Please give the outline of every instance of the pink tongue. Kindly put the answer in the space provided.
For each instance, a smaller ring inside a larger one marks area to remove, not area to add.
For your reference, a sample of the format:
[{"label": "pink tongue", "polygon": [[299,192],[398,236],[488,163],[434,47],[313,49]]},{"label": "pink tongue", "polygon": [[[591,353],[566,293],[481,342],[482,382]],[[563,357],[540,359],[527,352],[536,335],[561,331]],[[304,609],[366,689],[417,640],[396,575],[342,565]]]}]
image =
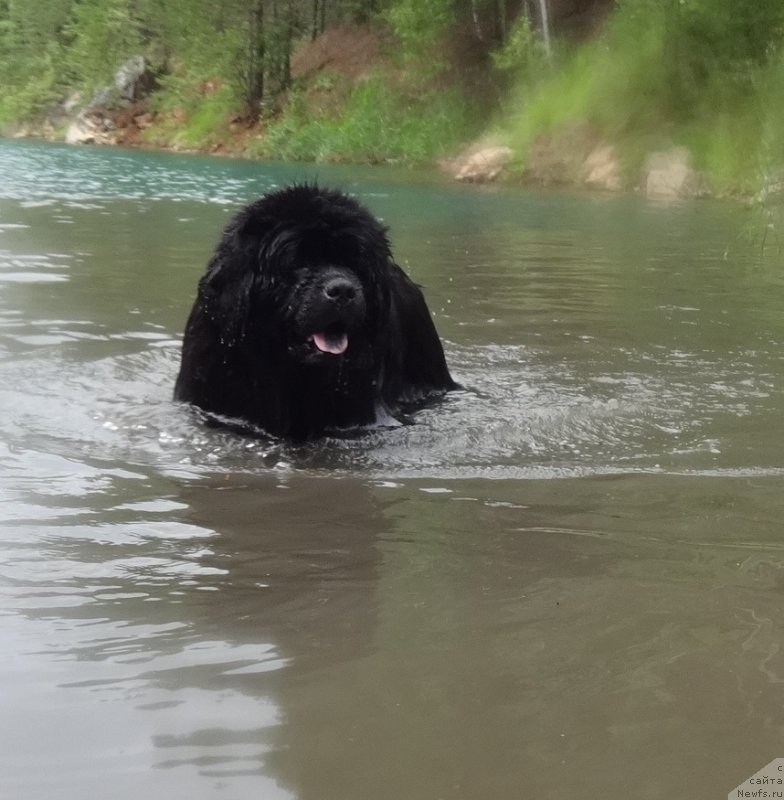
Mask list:
[{"label": "pink tongue", "polygon": [[311,338],[317,348],[322,352],[335,355],[339,355],[345,352],[348,346],[348,336],[344,333],[333,335],[322,333],[314,333]]}]

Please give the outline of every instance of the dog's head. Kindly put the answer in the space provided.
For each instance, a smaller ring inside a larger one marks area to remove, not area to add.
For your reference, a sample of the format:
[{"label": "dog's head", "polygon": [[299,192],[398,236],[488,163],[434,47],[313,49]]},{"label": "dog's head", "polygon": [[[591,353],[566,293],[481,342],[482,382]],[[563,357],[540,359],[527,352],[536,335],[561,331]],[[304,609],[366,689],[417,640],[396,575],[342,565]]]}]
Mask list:
[{"label": "dog's head", "polygon": [[226,344],[256,347],[277,359],[285,357],[303,366],[324,367],[367,362],[379,336],[387,303],[383,276],[392,260],[385,229],[374,217],[351,198],[339,192],[307,186],[295,186],[266,196],[242,210],[227,228],[201,286],[202,293],[220,308],[218,323],[226,328]]}]

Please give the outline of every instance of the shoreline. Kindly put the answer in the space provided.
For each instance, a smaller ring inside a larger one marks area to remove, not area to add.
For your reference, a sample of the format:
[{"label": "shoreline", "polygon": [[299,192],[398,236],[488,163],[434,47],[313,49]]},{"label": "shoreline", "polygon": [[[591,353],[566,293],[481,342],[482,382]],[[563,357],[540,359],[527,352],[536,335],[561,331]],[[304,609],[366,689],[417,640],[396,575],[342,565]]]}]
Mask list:
[{"label": "shoreline", "polygon": [[[675,147],[669,150],[648,154],[640,180],[634,184],[622,179],[613,145],[598,144],[577,159],[573,153],[560,159],[550,152],[546,158],[533,161],[522,171],[513,151],[493,137],[481,137],[452,158],[409,164],[397,162],[342,159],[323,161],[260,158],[249,153],[246,147],[232,145],[226,141],[207,147],[192,147],[147,141],[138,134],[105,137],[95,141],[69,142],[61,128],[50,131],[20,125],[23,130],[0,136],[11,141],[29,141],[77,147],[125,148],[145,152],[178,154],[290,165],[299,164],[317,167],[321,165],[366,167],[383,166],[414,172],[423,170],[456,183],[537,190],[553,190],[613,196],[640,195],[659,201],[681,201],[699,199],[730,200],[747,206],[764,203],[771,192],[762,191],[755,195],[740,191],[720,194],[712,192],[703,174],[691,167],[688,149]],[[246,143],[256,137],[246,133],[232,141]],[[115,128],[116,133],[127,134],[129,128]]]}]

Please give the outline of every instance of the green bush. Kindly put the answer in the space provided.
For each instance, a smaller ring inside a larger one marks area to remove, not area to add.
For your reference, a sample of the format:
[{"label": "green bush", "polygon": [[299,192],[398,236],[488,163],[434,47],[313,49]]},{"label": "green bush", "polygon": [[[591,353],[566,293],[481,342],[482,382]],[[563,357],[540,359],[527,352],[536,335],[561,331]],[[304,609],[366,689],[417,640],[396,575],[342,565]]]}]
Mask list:
[{"label": "green bush", "polygon": [[89,92],[112,82],[114,72],[130,56],[143,52],[142,37],[139,29],[141,24],[125,0],[82,0],[74,4],[71,16],[65,27],[68,45],[64,52],[64,61],[76,83]]},{"label": "green bush", "polygon": [[523,81],[528,85],[533,85],[546,75],[548,70],[548,61],[544,45],[540,37],[533,28],[527,16],[521,16],[513,27],[503,45],[491,55],[495,69],[502,75],[512,77],[519,81]]},{"label": "green bush", "polygon": [[153,96],[152,111],[162,115],[164,121],[146,132],[146,139],[153,144],[183,147],[191,149],[206,149],[226,138],[229,134],[230,122],[237,112],[239,105],[230,87],[222,85],[205,93],[204,84],[194,85],[185,79],[172,79],[170,75],[164,82],[164,87]]},{"label": "green bush", "polygon": [[293,96],[285,113],[268,128],[258,147],[258,154],[288,160],[391,162],[411,164],[425,162],[446,154],[460,141],[476,132],[478,126],[468,110],[468,104],[457,89],[423,90],[412,87],[392,88],[379,77],[364,81],[352,90],[342,111],[336,115],[309,112],[304,95],[300,93]]},{"label": "green bush", "polygon": [[36,118],[59,99],[60,89],[58,82],[58,73],[48,58],[32,67],[25,69],[26,65],[21,65],[13,80],[5,80],[4,90],[0,96],[0,129],[10,128],[20,121]]},{"label": "green bush", "polygon": [[442,65],[433,59],[433,45],[441,40],[448,29],[455,21],[455,3],[451,0],[398,0],[386,10],[384,16],[400,44],[404,56],[421,63],[427,60],[432,67],[438,68]]},{"label": "green bush", "polygon": [[633,174],[648,151],[677,144],[688,145],[698,166],[705,170],[717,190],[746,189],[757,180],[762,156],[782,149],[781,119],[775,122],[784,94],[784,71],[780,55],[784,29],[784,4],[777,0],[739,0],[731,5],[718,0],[621,0],[602,36],[570,52],[549,75],[531,71],[525,64],[516,69],[520,78],[513,94],[515,110],[507,115],[505,133],[524,160],[537,137],[580,124],[618,146],[627,169]]}]

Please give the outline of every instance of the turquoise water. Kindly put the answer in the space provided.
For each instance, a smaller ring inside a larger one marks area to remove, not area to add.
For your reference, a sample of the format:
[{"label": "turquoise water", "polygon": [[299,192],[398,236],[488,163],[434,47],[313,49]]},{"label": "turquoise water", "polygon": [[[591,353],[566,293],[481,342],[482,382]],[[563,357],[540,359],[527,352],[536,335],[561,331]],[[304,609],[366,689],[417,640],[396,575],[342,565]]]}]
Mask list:
[{"label": "turquoise water", "polygon": [[[455,186],[434,175],[375,169],[275,165],[161,154],[0,141],[0,590],[0,678],[4,687],[0,797],[302,798],[695,798],[722,797],[784,749],[784,543],[782,539],[784,268],[781,255],[761,246],[764,220],[738,206],[707,203],[655,205],[636,197],[586,197]],[[418,415],[414,426],[294,447],[207,429],[170,400],[183,326],[201,273],[222,226],[238,206],[274,186],[315,179],[354,193],[389,225],[396,256],[426,292],[454,374],[466,389]]]}]

